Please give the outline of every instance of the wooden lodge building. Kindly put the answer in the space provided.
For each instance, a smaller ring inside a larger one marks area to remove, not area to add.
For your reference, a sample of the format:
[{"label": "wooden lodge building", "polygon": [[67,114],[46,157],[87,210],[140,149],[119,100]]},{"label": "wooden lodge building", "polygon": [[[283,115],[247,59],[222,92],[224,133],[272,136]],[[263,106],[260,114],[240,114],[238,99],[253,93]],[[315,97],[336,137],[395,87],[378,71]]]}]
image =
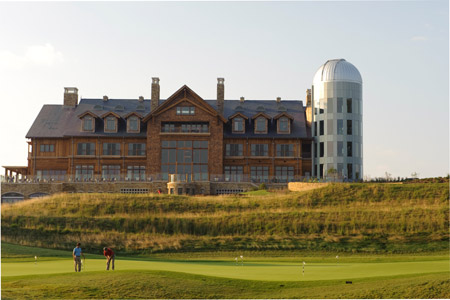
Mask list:
[{"label": "wooden lodge building", "polygon": [[47,194],[60,191],[81,192],[102,191],[102,184],[107,187],[104,192],[161,192],[179,194],[215,194],[241,192],[263,182],[269,185],[280,185],[312,175],[312,150],[311,119],[306,116],[311,114],[311,91],[307,89],[306,106],[300,100],[286,101],[279,98],[272,100],[224,100],[224,78],[218,78],[216,100],[204,100],[187,86],[183,86],[167,99],[160,99],[159,78],[152,78],[151,100],[140,97],[132,100],[110,99],[106,96],[101,99],[78,99],[78,88],[65,88],[63,105],[44,105],[26,136],[29,140],[28,167],[4,167],[6,181],[37,186],[29,191],[20,191],[17,183],[13,189],[5,186],[10,193],[9,197],[14,198],[14,193],[25,196]]}]

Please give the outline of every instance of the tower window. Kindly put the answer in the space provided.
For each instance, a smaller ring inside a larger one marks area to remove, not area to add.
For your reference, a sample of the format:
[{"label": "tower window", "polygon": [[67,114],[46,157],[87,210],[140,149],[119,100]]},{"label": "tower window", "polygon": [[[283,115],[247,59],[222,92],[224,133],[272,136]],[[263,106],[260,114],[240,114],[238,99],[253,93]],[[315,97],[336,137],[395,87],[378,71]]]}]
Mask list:
[{"label": "tower window", "polygon": [[347,135],[352,135],[352,120],[347,120]]},{"label": "tower window", "polygon": [[347,142],[347,157],[351,157],[353,156],[352,153],[352,142]]},{"label": "tower window", "polygon": [[319,129],[319,133],[321,136],[324,135],[324,122],[322,119],[319,123],[320,125]]},{"label": "tower window", "polygon": [[337,113],[342,113],[343,111],[343,98],[337,98]]},{"label": "tower window", "polygon": [[320,157],[324,157],[324,142],[320,142]]},{"label": "tower window", "polygon": [[343,124],[344,124],[342,119],[338,119],[337,122],[337,134],[339,135],[343,135],[344,133],[344,128]]},{"label": "tower window", "polygon": [[347,113],[352,113],[352,100],[353,99],[349,98],[347,100]]}]

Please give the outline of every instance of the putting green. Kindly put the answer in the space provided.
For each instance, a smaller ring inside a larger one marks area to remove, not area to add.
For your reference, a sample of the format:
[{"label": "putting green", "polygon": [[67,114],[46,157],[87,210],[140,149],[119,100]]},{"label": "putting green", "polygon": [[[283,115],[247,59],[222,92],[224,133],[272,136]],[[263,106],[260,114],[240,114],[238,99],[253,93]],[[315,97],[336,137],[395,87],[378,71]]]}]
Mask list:
[{"label": "putting green", "polygon": [[[290,263],[250,262],[236,265],[235,262],[204,261],[200,262],[190,261],[186,262],[174,261],[141,261],[116,259],[116,270],[161,270],[237,279],[275,281],[304,281],[327,280],[350,280],[358,278],[415,274],[450,272],[449,260],[420,261],[408,262],[376,263],[306,263],[304,276],[302,273],[303,267],[302,263]],[[52,274],[74,272],[73,260],[56,260],[32,262],[3,262],[1,267],[2,277],[9,276]],[[84,272],[89,272],[105,270],[105,259],[91,259],[87,257]]]}]

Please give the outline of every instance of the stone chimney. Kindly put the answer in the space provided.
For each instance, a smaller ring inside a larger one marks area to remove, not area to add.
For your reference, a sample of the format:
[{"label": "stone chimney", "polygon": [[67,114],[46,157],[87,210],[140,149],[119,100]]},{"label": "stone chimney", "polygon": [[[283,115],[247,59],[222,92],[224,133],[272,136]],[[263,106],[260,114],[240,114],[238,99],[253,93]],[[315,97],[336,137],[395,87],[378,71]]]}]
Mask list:
[{"label": "stone chimney", "polygon": [[217,106],[219,113],[223,115],[224,105],[224,78],[217,78],[218,82],[217,83]]},{"label": "stone chimney", "polygon": [[281,97],[277,97],[276,100],[277,103],[280,103],[281,101]]},{"label": "stone chimney", "polygon": [[246,100],[245,99],[244,97],[240,97],[240,103],[242,103]]},{"label": "stone chimney", "polygon": [[108,96],[104,95],[106,96],[103,96],[103,101],[106,102],[108,101]]},{"label": "stone chimney", "polygon": [[78,89],[75,87],[65,87],[64,90],[64,106],[76,107],[78,103]]},{"label": "stone chimney", "polygon": [[144,97],[143,96],[139,96],[139,100],[137,101],[142,102],[144,101]]},{"label": "stone chimney", "polygon": [[151,111],[153,111],[158,107],[160,98],[160,90],[159,79],[158,77],[154,77],[152,78],[151,95]]},{"label": "stone chimney", "polygon": [[312,102],[311,104],[311,89],[307,89],[306,92],[306,106],[311,106]]},{"label": "stone chimney", "polygon": [[306,123],[308,127],[311,127],[312,123],[312,112],[313,114],[312,107],[312,96],[311,89],[307,89],[306,92],[306,111],[305,109],[306,117]]}]

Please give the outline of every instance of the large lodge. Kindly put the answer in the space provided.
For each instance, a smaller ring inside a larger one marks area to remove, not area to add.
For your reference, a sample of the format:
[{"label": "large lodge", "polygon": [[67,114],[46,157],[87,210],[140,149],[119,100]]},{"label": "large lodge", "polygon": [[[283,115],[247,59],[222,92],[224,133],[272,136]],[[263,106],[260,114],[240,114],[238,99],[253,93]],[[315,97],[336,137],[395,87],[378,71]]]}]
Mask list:
[{"label": "large lodge", "polygon": [[5,179],[2,183],[2,202],[20,200],[60,192],[101,192],[144,193],[159,192],[173,194],[227,194],[245,191],[264,183],[272,188],[285,187],[288,182],[305,180],[311,177],[328,180],[360,180],[363,176],[363,111],[362,78],[357,68],[344,59],[332,59],[323,64],[315,74],[312,87],[306,91],[306,104],[299,100],[247,100],[242,97],[238,100],[225,100],[224,78],[218,78],[216,100],[205,100],[185,85],[166,99],[160,99],[159,78],[152,78],[151,99],[146,101],[142,96],[135,100],[109,99],[106,95],[101,99],[78,99],[78,88],[65,88],[63,105],[44,105],[27,135],[29,142],[28,165],[21,167],[5,166]]},{"label": "large lodge", "polygon": [[[160,99],[159,78],[152,78],[151,100],[140,97],[134,100],[110,99],[106,96],[101,99],[82,99],[78,102],[78,88],[65,88],[63,105],[44,105],[26,136],[29,140],[28,167],[5,167],[8,180],[32,183],[51,183],[64,182],[73,186],[77,183],[97,183],[93,191],[101,190],[101,183],[120,183],[120,192],[165,192],[177,194],[204,194],[233,193],[243,191],[261,183],[276,185],[311,176],[311,127],[306,116],[306,108],[301,101],[283,101],[279,98],[272,100],[224,100],[224,78],[218,78],[216,100],[204,100],[186,85],[182,87],[167,99]],[[307,90],[307,101],[311,106],[311,93]],[[37,196],[49,192],[35,190]],[[77,187],[68,190],[78,192]],[[92,190],[84,187],[82,191]]]}]

